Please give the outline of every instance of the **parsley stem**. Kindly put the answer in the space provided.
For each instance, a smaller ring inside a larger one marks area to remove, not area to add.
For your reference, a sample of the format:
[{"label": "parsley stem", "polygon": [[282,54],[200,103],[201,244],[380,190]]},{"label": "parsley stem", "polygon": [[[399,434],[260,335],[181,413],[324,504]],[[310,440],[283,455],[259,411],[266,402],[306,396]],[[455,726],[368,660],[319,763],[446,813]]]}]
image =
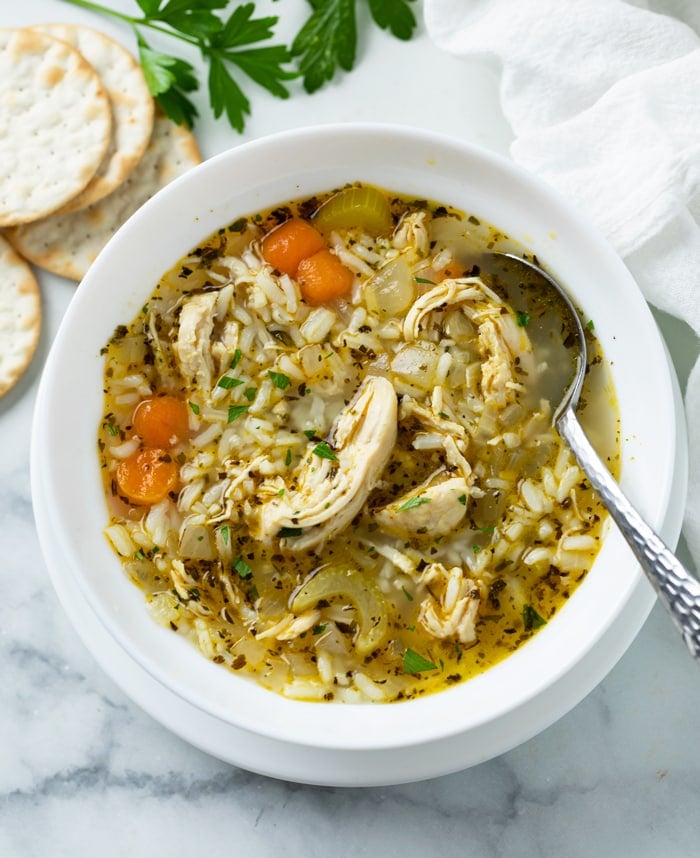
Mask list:
[{"label": "parsley stem", "polygon": [[63,2],[78,6],[97,12],[109,15],[113,17],[118,18],[132,25],[138,20],[133,17],[97,3],[91,2],[91,0],[63,0]]},{"label": "parsley stem", "polygon": [[191,37],[179,31],[169,28],[163,26],[154,22],[146,17],[140,18],[134,17],[94,2],[90,0],[62,0],[64,2],[108,15],[121,20],[127,23],[136,31],[136,35],[138,35],[137,27],[144,27],[159,32],[167,36],[172,37],[197,47],[201,47],[201,41],[195,37]]}]

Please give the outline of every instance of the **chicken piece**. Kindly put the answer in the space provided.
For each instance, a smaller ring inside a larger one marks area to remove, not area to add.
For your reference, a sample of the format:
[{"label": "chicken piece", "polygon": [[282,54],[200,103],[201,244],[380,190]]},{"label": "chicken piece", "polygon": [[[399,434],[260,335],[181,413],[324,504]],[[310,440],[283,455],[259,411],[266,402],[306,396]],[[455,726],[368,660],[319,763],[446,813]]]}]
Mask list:
[{"label": "chicken piece", "polygon": [[300,550],[317,548],[350,523],[361,508],[377,481],[395,445],[397,433],[397,398],[391,382],[382,377],[369,376],[363,381],[353,399],[337,417],[329,437],[333,458],[315,455],[313,451],[318,445],[313,443],[291,481],[295,487],[262,505],[259,514],[259,538],[267,543],[275,538],[283,528],[300,529],[300,535],[282,538],[281,545]]},{"label": "chicken piece", "polygon": [[374,519],[382,529],[396,535],[409,538],[422,534],[432,538],[450,533],[458,526],[464,517],[469,489],[467,481],[462,476],[450,478],[411,492],[375,512]]},{"label": "chicken piece", "polygon": [[423,321],[427,315],[434,311],[444,309],[446,306],[484,298],[481,279],[474,277],[457,279],[447,278],[439,284],[421,295],[413,304],[406,315],[403,325],[403,331],[404,339],[408,342],[418,339]]},{"label": "chicken piece", "polygon": [[418,621],[428,633],[434,637],[443,639],[453,637],[463,644],[470,645],[476,642],[476,618],[480,607],[481,595],[478,585],[469,578],[465,577],[461,567],[456,566],[448,570],[440,563],[428,564],[421,575],[420,582],[430,586],[433,593],[441,587],[443,588],[438,601],[432,594],[422,600],[419,610]]},{"label": "chicken piece", "polygon": [[402,422],[408,417],[415,417],[423,425],[436,430],[442,434],[448,434],[463,440],[467,437],[465,428],[461,424],[435,413],[432,409],[420,404],[412,397],[405,394],[402,398],[399,410],[399,418]]},{"label": "chicken piece", "polygon": [[419,257],[424,257],[428,254],[430,247],[430,237],[426,221],[428,216],[426,211],[420,211],[411,213],[402,218],[395,231],[392,242],[394,247],[401,250],[412,249],[416,251]]},{"label": "chicken piece", "polygon": [[192,384],[207,391],[211,390],[214,367],[211,351],[211,337],[214,326],[216,305],[218,296],[216,292],[194,294],[182,306],[178,334],[174,349],[180,365],[180,371],[187,384]]},{"label": "chicken piece", "polygon": [[516,372],[516,359],[520,372],[533,377],[536,370],[531,342],[523,329],[519,329],[514,319],[508,314],[499,314],[482,322],[479,327],[479,348],[483,359],[481,385],[484,400],[501,408],[514,399],[517,392],[524,388]]},{"label": "chicken piece", "polygon": [[442,444],[445,451],[446,461],[451,468],[459,471],[471,487],[474,478],[474,474],[471,466],[463,454],[460,448],[462,445],[449,435],[443,435]]}]

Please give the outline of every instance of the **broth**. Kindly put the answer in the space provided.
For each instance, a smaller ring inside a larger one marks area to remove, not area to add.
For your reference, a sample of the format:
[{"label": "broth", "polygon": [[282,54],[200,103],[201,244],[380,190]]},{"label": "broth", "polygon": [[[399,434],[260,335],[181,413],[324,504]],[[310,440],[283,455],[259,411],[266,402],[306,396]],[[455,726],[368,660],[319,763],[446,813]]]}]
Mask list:
[{"label": "broth", "polygon": [[[243,217],[215,233],[164,275],[137,317],[119,328],[105,348],[105,406],[98,442],[110,518],[106,533],[131,579],[142,589],[155,620],[190,638],[205,656],[290,698],[343,702],[393,702],[437,691],[481,673],[521,646],[560,611],[593,564],[604,530],[604,510],[551,425],[555,388],[565,387],[571,364],[551,313],[532,320],[499,297],[480,270],[485,248],[526,252],[494,227],[447,206],[359,184]],[[614,394],[603,356],[591,329],[589,362],[581,418],[614,473],[618,470],[618,428]],[[294,274],[287,273],[281,230],[294,220],[313,225],[307,257],[333,266],[317,287],[312,264],[291,262]],[[187,416],[185,429],[163,418],[166,439],[150,443],[145,410],[154,399]],[[147,475],[170,480],[149,494],[124,477],[153,448]],[[340,264],[338,283],[346,292],[329,293]]]}]

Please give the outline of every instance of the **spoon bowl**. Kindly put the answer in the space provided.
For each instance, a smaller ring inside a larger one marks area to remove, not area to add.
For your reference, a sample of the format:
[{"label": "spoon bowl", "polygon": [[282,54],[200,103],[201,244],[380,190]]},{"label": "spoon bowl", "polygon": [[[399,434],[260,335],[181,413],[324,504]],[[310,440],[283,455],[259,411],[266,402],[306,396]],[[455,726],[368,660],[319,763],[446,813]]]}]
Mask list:
[{"label": "spoon bowl", "polygon": [[507,253],[494,252],[486,255],[480,266],[481,274],[496,291],[505,295],[520,317],[530,325],[545,313],[555,312],[562,323],[559,328],[561,340],[571,362],[572,371],[567,384],[549,392],[554,407],[553,425],[572,452],[578,463],[635,555],[662,603],[669,613],[694,658],[700,661],[700,583],[681,563],[630,503],[591,444],[580,423],[576,412],[587,366],[587,349],[586,330],[579,313],[561,285],[536,262]]}]

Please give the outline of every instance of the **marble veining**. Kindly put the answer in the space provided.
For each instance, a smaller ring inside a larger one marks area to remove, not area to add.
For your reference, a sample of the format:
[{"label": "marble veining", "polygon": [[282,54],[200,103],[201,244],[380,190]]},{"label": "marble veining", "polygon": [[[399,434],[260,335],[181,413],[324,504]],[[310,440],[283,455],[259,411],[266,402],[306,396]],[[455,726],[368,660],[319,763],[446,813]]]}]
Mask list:
[{"label": "marble veining", "polygon": [[[100,667],[69,622],[50,583],[38,543],[32,513],[29,474],[29,434],[38,378],[51,341],[75,289],[74,284],[42,276],[45,328],[38,356],[26,377],[0,404],[0,858],[54,858],[229,855],[262,858],[276,856],[440,856],[444,858],[531,858],[609,856],[644,858],[684,858],[697,854],[700,837],[700,673],[662,610],[656,607],[635,642],[605,680],[571,712],[534,739],[496,759],[457,774],[401,786],[364,789],[319,788],[270,779],[220,762],[174,736],[128,699]],[[390,60],[414,85],[426,74],[440,75],[440,95],[425,105],[420,120],[447,133],[457,133],[500,152],[507,152],[510,132],[497,111],[497,77],[486,65],[466,64],[439,54],[422,37],[407,52],[381,34],[374,36],[361,71],[313,101],[280,104],[261,97],[249,127],[249,137],[295,125],[352,118],[416,122],[412,104],[381,84],[381,64]],[[49,0],[25,0],[20,9],[0,11],[0,27],[51,19],[96,23],[88,14]],[[677,366],[689,366],[688,353],[698,346],[681,326],[667,321],[665,330]],[[221,125],[202,124],[201,144],[205,157],[237,142]],[[357,97],[371,86],[378,100]]]}]

